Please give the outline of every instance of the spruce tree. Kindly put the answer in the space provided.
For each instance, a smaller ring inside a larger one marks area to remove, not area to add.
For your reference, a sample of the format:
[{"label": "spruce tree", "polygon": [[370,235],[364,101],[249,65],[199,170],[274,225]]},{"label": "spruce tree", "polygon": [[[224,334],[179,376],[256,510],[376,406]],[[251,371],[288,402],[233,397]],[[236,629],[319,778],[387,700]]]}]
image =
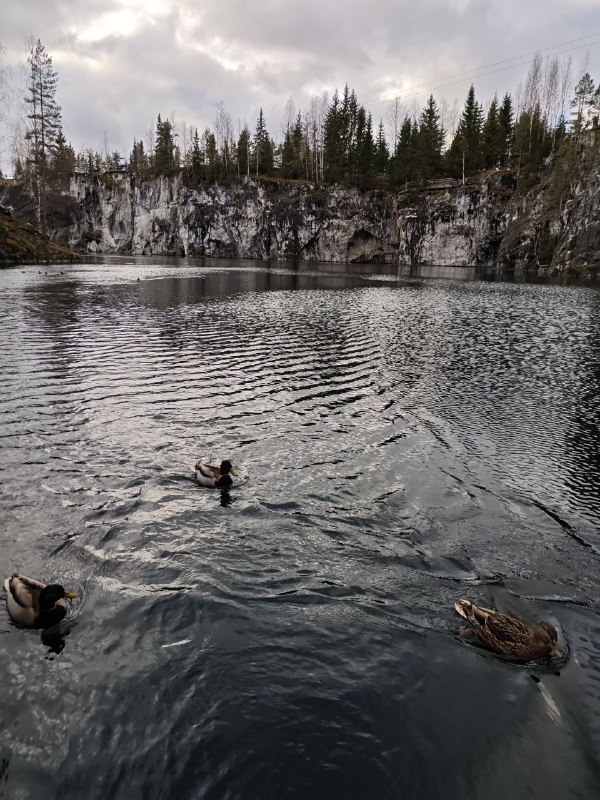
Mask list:
[{"label": "spruce tree", "polygon": [[418,180],[425,181],[442,173],[442,149],[445,136],[436,102],[431,94],[421,114],[416,141],[416,163],[414,164],[415,176]]},{"label": "spruce tree", "polygon": [[385,134],[385,130],[383,120],[380,120],[378,130],[375,154],[375,169],[378,174],[383,174],[388,172],[390,156]]},{"label": "spruce tree", "polygon": [[405,117],[401,126],[395,153],[390,162],[390,175],[393,185],[398,186],[405,185],[414,179],[416,175],[417,152],[419,133],[418,124],[408,116]]},{"label": "spruce tree", "polygon": [[208,181],[212,182],[216,180],[219,172],[218,153],[215,134],[207,127],[206,127],[202,137],[202,148],[205,155],[206,173]]},{"label": "spruce tree", "polygon": [[302,177],[304,173],[302,157],[304,146],[304,136],[301,116],[299,112],[296,120],[293,125],[288,125],[284,139],[281,156],[281,176],[288,178],[297,179]]},{"label": "spruce tree", "polygon": [[501,145],[500,156],[500,166],[504,168],[508,167],[510,160],[514,126],[512,102],[510,95],[507,93],[504,97],[498,113],[498,122],[500,130],[499,136]]},{"label": "spruce tree", "polygon": [[157,172],[162,173],[168,172],[176,168],[175,147],[173,129],[173,125],[168,119],[163,122],[159,113],[157,120],[156,131],[156,139],[154,155],[154,167]]},{"label": "spruce tree", "polygon": [[67,143],[61,126],[56,137],[55,147],[49,173],[51,182],[55,182],[60,186],[64,186],[74,171],[76,159],[74,151],[71,145]]},{"label": "spruce tree", "polygon": [[367,114],[363,106],[357,105],[351,125],[353,136],[350,144],[349,159],[349,176],[352,183],[362,188],[369,188],[372,184],[375,171],[375,143],[373,137],[371,113]]},{"label": "spruce tree", "polygon": [[260,174],[267,174],[271,172],[273,168],[273,143],[268,133],[262,108],[260,108],[258,116],[254,141],[253,164],[257,176]]},{"label": "spruce tree", "polygon": [[498,104],[497,96],[495,95],[491,103],[482,131],[482,158],[484,169],[496,168],[500,166],[502,157],[503,147],[503,132],[500,123],[500,115]]},{"label": "spruce tree", "polygon": [[483,113],[480,104],[476,101],[474,85],[471,85],[466,99],[465,104],[456,132],[454,139],[446,155],[447,169],[452,176],[459,177],[472,174],[482,169],[483,165],[482,152],[482,119]]},{"label": "spruce tree", "polygon": [[192,177],[195,182],[199,182],[203,169],[203,157],[200,145],[200,141],[197,128],[196,127],[192,140],[192,147],[190,169]]},{"label": "spruce tree", "polygon": [[342,176],[343,162],[342,119],[342,115],[338,92],[335,90],[332,101],[326,113],[324,129],[324,174],[325,178],[328,182],[333,183],[340,181]]},{"label": "spruce tree", "polygon": [[239,177],[250,174],[251,146],[251,135],[249,130],[246,125],[240,134],[237,145],[237,154],[238,176]]}]

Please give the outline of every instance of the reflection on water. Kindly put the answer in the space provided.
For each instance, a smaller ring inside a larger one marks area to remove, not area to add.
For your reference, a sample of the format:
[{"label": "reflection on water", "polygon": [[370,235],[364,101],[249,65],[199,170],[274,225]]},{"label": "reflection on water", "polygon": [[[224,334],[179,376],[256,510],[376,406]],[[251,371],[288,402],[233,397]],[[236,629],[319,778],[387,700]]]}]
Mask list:
[{"label": "reflection on water", "polygon": [[[0,633],[5,675],[0,691],[7,733],[0,745],[0,797],[70,796],[92,798],[457,798],[594,798],[600,769],[599,570],[600,297],[594,288],[482,281],[470,270],[402,276],[390,266],[114,259],[68,269],[3,271],[0,409],[0,533],[4,567],[66,584],[79,595],[63,628],[41,634],[13,627],[4,611]],[[525,668],[506,664],[459,642],[453,602],[462,597],[530,619],[548,619],[567,643],[571,657],[558,676],[548,664]],[[192,479],[194,462],[232,459],[241,474],[231,491],[204,490]]]}]

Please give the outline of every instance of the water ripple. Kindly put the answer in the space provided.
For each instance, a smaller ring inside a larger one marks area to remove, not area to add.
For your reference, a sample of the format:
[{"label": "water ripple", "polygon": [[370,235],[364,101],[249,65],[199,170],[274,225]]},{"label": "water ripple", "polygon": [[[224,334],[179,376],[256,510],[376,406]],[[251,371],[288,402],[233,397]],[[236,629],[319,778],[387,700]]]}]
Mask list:
[{"label": "water ripple", "polygon": [[[47,640],[1,620],[0,645],[8,667],[1,695],[12,735],[0,749],[0,794],[132,798],[476,797],[504,798],[521,784],[538,797],[593,797],[600,744],[599,604],[600,436],[600,300],[596,289],[524,284],[407,280],[366,267],[308,269],[202,262],[142,261],[84,265],[61,277],[52,267],[4,272],[0,358],[0,502],[5,570],[19,570],[49,580],[60,579],[79,594],[65,625]],[[528,617],[553,619],[568,644],[570,658],[560,677],[541,669],[537,685],[527,673],[459,645],[453,601],[462,596]],[[226,456],[238,467],[239,480],[227,495],[201,489],[192,475],[196,460],[217,462]],[[509,787],[499,763],[510,766]]]}]

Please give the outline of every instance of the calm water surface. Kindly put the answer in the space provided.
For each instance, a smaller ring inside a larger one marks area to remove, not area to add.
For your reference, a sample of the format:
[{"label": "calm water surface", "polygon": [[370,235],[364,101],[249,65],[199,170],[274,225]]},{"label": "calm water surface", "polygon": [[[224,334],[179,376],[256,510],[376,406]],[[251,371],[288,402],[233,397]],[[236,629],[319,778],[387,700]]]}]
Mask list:
[{"label": "calm water surface", "polygon": [[[478,281],[468,271],[446,272],[470,280],[409,278],[367,267],[320,265],[270,267],[256,263],[126,260],[75,267],[19,268],[0,272],[0,548],[3,577],[14,571],[61,582],[79,594],[62,629],[49,638],[15,627],[0,608],[1,681],[0,796],[4,798],[279,800],[324,798],[436,800],[594,800],[600,789],[600,291],[590,288]],[[519,668],[460,643],[453,601],[462,597],[557,625],[568,662]],[[236,463],[241,477],[229,496],[197,487],[192,475],[195,459]]]}]

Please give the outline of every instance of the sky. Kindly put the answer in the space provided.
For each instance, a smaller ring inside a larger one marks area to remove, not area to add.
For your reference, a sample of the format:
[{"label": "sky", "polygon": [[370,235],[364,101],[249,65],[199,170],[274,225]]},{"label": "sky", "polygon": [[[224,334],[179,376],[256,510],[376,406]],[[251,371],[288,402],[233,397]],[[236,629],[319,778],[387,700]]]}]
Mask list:
[{"label": "sky", "polygon": [[0,42],[3,66],[12,90],[11,103],[5,97],[0,108],[4,134],[0,147],[6,173],[7,128],[18,113],[30,40],[41,38],[60,78],[56,98],[62,109],[65,135],[77,151],[87,148],[117,150],[128,156],[134,138],[145,138],[159,115],[200,128],[214,127],[218,103],[230,114],[235,132],[246,122],[253,131],[262,106],[270,134],[280,141],[287,101],[291,98],[296,112],[308,109],[312,98],[349,84],[378,125],[381,118],[389,129],[389,111],[395,97],[407,108],[415,102],[420,109],[429,95],[462,107],[471,82],[475,84],[477,98],[486,105],[496,93],[514,92],[525,79],[534,52],[572,60],[574,75],[585,69],[600,82],[600,0],[306,0],[17,0],[0,0]]}]

